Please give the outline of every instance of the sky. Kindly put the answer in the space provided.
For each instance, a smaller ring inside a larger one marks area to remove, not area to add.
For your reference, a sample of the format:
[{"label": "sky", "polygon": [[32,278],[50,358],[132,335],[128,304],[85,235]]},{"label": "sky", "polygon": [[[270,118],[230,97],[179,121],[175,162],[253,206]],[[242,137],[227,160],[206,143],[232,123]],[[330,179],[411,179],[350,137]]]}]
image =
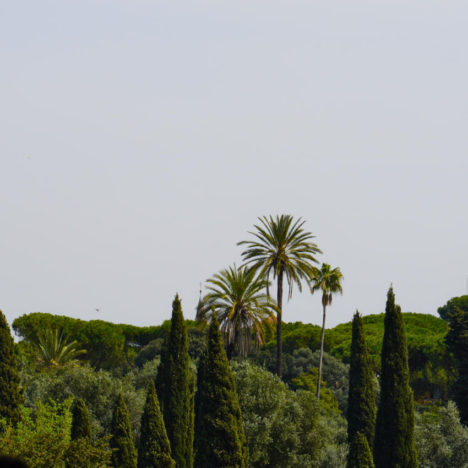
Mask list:
[{"label": "sky", "polygon": [[[262,215],[290,214],[301,219],[323,253],[317,259],[343,271],[343,295],[335,298],[327,313],[327,327],[351,320],[356,308],[364,315],[383,312],[390,283],[403,311],[434,314],[451,297],[467,294],[468,280],[468,87],[468,4],[464,1],[405,0],[211,1],[170,2],[138,0],[22,1],[0,2],[0,306],[10,323],[24,313],[41,312],[140,325],[158,324],[170,317],[173,296],[179,293],[186,318],[193,318],[201,284],[225,267],[242,262],[239,241],[253,238],[249,233]],[[284,320],[321,324],[321,295],[295,289],[291,301],[284,304]]]}]

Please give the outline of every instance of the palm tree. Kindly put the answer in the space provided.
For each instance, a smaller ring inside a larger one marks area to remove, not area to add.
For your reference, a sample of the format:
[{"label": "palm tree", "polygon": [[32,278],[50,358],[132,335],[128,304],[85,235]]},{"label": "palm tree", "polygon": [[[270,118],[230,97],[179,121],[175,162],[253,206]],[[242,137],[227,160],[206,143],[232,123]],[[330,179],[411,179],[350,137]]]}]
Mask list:
[{"label": "palm tree", "polygon": [[[317,245],[311,241],[315,237],[309,232],[304,231],[303,226],[305,222],[300,218],[295,221],[291,215],[278,215],[274,218],[271,216],[259,218],[260,224],[254,226],[256,230],[249,233],[255,236],[255,240],[238,242],[238,245],[247,245],[246,249],[242,254],[245,264],[259,271],[259,276],[264,277],[268,280],[271,275],[277,282],[277,327],[276,331],[277,345],[277,351],[276,374],[281,377],[282,373],[282,314],[283,282],[285,277],[289,287],[288,300],[292,296],[293,285],[296,284],[301,292],[302,288],[301,283],[303,279],[309,280],[313,273],[314,268],[313,263],[318,263],[314,255],[321,252]],[[267,293],[269,296],[269,289],[267,284]]]},{"label": "palm tree", "polygon": [[75,359],[80,355],[85,353],[86,351],[82,349],[78,349],[79,344],[74,340],[70,342],[61,329],[54,328],[52,329],[47,329],[37,334],[37,339],[33,342],[39,352],[39,357],[41,364],[47,367],[54,367],[62,365],[70,361]]},{"label": "palm tree", "polygon": [[323,318],[322,325],[320,349],[319,368],[317,386],[317,399],[320,399],[320,389],[322,370],[322,365],[324,340],[326,313],[326,307],[332,303],[332,294],[337,293],[343,294],[341,282],[343,276],[339,268],[331,269],[330,264],[323,263],[320,269],[316,269],[312,278],[313,283],[310,286],[312,294],[318,290],[322,291]]},{"label": "palm tree", "polygon": [[265,328],[268,324],[267,319],[271,318],[277,310],[275,302],[266,294],[261,292],[266,286],[266,280],[255,276],[255,271],[242,267],[237,268],[235,265],[223,270],[207,280],[207,285],[208,292],[203,299],[204,309],[216,314],[220,323],[220,328],[226,338],[227,354],[230,360],[236,347],[240,354],[246,356],[252,344],[252,334],[256,350],[265,340]]}]

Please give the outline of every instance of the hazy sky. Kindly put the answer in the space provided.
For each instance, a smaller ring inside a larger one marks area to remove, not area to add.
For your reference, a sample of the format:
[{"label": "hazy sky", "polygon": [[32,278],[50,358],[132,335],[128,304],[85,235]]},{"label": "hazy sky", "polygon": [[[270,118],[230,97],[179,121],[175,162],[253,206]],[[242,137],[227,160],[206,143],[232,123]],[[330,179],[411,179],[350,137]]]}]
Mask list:
[{"label": "hazy sky", "polygon": [[[158,324],[170,316],[173,294],[180,293],[186,317],[193,318],[201,281],[242,258],[237,242],[247,238],[258,216],[287,213],[303,218],[323,253],[318,259],[340,268],[345,276],[344,293],[329,309],[328,326],[350,320],[356,307],[364,314],[382,312],[390,282],[404,311],[433,313],[452,296],[466,294],[468,271],[468,37],[466,1],[367,1],[357,0],[161,2],[137,0],[13,1],[0,2],[0,306],[10,322],[22,314],[38,311],[141,325]],[[295,296],[284,308],[284,320],[321,323],[321,297],[295,291]]]}]

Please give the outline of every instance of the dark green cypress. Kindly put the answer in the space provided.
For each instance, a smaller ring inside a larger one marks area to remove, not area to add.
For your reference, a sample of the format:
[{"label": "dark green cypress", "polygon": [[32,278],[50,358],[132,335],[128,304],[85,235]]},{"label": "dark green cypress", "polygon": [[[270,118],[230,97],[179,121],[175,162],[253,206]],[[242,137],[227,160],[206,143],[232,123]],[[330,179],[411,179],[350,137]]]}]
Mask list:
[{"label": "dark green cypress", "polygon": [[217,318],[213,314],[208,333],[208,349],[200,359],[197,378],[198,386],[195,401],[195,468],[244,468],[248,466],[248,460],[247,445],[237,393],[231,370],[224,347]]},{"label": "dark green cypress", "polygon": [[449,331],[445,339],[448,351],[453,354],[458,373],[457,379],[451,389],[451,393],[456,403],[459,410],[462,423],[468,426],[468,311],[455,306],[453,311],[448,314],[449,325],[450,325]]},{"label": "dark green cypress", "polygon": [[91,429],[89,412],[84,400],[80,398],[76,400],[76,401],[72,409],[72,415],[71,438],[72,440],[76,440],[82,438],[91,439]]},{"label": "dark green cypress", "polygon": [[369,447],[373,446],[375,429],[376,407],[375,400],[374,377],[363,329],[362,319],[357,310],[353,318],[349,378],[348,411],[347,415],[348,425],[348,441],[351,443],[353,439],[358,432],[362,433],[366,437]]},{"label": "dark green cypress", "polygon": [[138,468],[175,468],[175,462],[171,456],[171,450],[157,396],[153,382],[151,381],[149,387],[141,422],[140,442],[138,453]]},{"label": "dark green cypress", "polygon": [[381,388],[380,401],[377,413],[374,449],[374,461],[377,468],[417,468],[417,456],[414,444],[414,411],[413,394],[409,384],[408,354],[405,331],[400,307],[395,305],[394,290],[390,287],[387,297],[384,326],[385,326],[381,357]]},{"label": "dark green cypress", "polygon": [[121,394],[119,394],[114,410],[111,429],[112,437],[110,441],[111,448],[115,449],[112,455],[112,463],[115,468],[137,468],[137,455],[134,443],[130,419],[128,409]]},{"label": "dark green cypress", "polygon": [[371,451],[366,437],[362,432],[358,432],[353,435],[350,444],[348,457],[347,468],[374,468],[374,465]]},{"label": "dark green cypress", "polygon": [[16,424],[20,419],[20,406],[23,400],[20,388],[20,380],[16,364],[14,352],[14,344],[10,329],[3,313],[0,310],[0,418],[5,418],[9,423]]},{"label": "dark green cypress", "polygon": [[193,464],[193,379],[189,365],[187,330],[179,298],[177,294],[172,305],[172,315],[170,331],[166,336],[161,352],[161,359],[156,380],[156,387],[166,428],[172,451],[172,456],[176,462],[177,468],[192,468]]}]

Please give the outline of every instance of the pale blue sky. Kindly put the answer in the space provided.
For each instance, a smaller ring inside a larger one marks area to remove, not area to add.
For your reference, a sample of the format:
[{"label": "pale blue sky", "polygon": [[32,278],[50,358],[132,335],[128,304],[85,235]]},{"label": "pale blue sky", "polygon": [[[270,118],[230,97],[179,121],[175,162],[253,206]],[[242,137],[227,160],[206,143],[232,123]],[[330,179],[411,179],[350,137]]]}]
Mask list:
[{"label": "pale blue sky", "polygon": [[[393,282],[397,299],[405,311],[432,313],[451,296],[466,294],[468,271],[468,138],[468,27],[468,3],[461,1],[280,1],[164,2],[131,0],[29,1],[14,0],[0,3],[0,220],[0,305],[10,322],[21,314],[37,311],[138,324],[156,324],[169,317],[174,293],[180,292],[186,317],[193,317],[200,282],[241,258],[237,241],[247,238],[257,216],[286,213],[303,217],[324,253],[319,260],[341,267],[345,277],[343,296],[334,302],[327,317],[329,326],[350,320],[356,307],[365,314],[382,312],[388,286]],[[298,293],[285,307],[284,319],[321,323],[320,298]]]}]

